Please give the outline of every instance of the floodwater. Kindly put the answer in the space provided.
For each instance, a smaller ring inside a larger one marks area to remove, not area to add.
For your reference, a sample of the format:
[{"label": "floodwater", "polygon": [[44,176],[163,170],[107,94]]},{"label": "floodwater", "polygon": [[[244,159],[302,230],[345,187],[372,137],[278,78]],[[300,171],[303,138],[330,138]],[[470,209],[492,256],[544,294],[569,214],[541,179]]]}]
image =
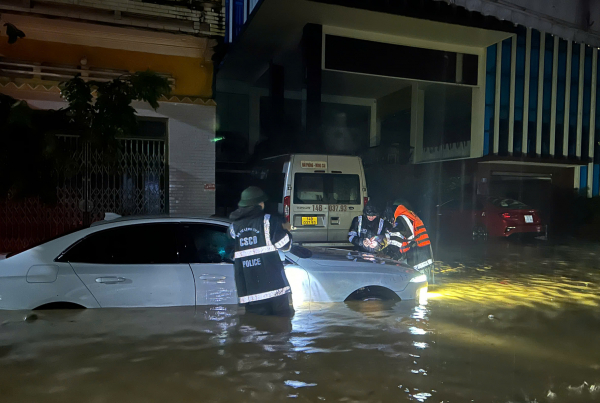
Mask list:
[{"label": "floodwater", "polygon": [[486,250],[446,252],[426,305],[403,302],[393,305],[378,302],[301,306],[292,320],[240,315],[236,307],[215,307],[202,309],[94,310],[56,312],[42,311],[24,321],[29,312],[0,312],[0,402],[282,402],[600,402],[600,264],[593,248],[561,248],[511,247],[502,245],[492,253]]}]

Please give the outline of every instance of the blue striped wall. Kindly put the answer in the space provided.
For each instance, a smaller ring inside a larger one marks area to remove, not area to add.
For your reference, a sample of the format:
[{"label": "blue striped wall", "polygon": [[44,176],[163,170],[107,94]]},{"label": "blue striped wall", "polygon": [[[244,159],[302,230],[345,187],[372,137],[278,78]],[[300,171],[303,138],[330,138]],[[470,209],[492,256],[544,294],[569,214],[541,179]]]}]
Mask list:
[{"label": "blue striped wall", "polygon": [[[555,49],[555,36],[535,30],[530,30],[530,47],[527,46],[528,29],[520,28],[514,41],[510,38],[487,49],[484,139],[484,155],[492,155],[497,148],[497,155],[525,156],[543,159],[558,158],[578,159],[589,161],[591,166],[580,166],[580,183],[575,185],[583,192],[587,191],[589,196],[599,196],[600,187],[600,102],[596,102],[596,108],[592,111],[592,99],[598,92],[599,62],[593,70],[594,47],[559,39]],[[512,48],[515,44],[514,121],[510,122],[511,59],[513,55]],[[580,66],[583,66],[583,90],[580,95]],[[511,123],[513,135],[511,145],[509,133]],[[498,64],[498,46],[502,47]],[[581,109],[583,119],[578,119],[578,114]],[[583,64],[579,62],[583,48]],[[498,75],[501,85],[496,89]],[[529,74],[527,74],[527,60],[529,64]],[[530,97],[526,101],[527,89]],[[567,53],[571,45],[571,55]],[[495,133],[496,122],[498,129]]]}]

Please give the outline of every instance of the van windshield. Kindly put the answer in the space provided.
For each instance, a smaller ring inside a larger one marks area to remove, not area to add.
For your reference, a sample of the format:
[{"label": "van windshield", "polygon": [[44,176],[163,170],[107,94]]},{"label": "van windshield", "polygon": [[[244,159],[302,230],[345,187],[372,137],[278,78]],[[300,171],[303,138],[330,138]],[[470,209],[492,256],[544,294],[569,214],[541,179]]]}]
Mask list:
[{"label": "van windshield", "polygon": [[296,173],[294,180],[294,204],[352,204],[357,205],[361,204],[360,189],[360,180],[358,175],[346,174],[304,173]]}]

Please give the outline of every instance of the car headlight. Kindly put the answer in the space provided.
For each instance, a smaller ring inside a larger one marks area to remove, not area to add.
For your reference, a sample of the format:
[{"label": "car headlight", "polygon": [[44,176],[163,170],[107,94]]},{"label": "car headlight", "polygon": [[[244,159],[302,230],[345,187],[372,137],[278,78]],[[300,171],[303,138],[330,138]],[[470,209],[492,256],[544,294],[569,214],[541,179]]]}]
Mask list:
[{"label": "car headlight", "polygon": [[427,280],[427,276],[424,274],[423,274],[415,277],[411,278],[410,282],[418,283],[422,282],[426,282]]}]

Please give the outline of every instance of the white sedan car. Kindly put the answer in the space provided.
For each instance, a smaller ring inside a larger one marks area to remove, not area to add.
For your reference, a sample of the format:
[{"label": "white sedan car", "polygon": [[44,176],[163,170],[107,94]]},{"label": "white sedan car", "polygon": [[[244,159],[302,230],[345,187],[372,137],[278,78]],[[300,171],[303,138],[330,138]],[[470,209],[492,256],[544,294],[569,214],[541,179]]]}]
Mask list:
[{"label": "white sedan car", "polygon": [[[156,218],[124,218],[96,223],[90,227],[58,238],[0,261],[0,309],[7,310],[46,308],[154,307],[238,304],[233,265],[230,259],[233,243],[226,235],[229,222],[221,219],[177,218]],[[412,300],[425,297],[428,283],[426,277],[414,269],[394,261],[381,259],[357,252],[323,249],[310,249],[294,246],[291,251],[281,255],[284,261],[286,274],[292,288],[294,304],[369,299]]]}]

